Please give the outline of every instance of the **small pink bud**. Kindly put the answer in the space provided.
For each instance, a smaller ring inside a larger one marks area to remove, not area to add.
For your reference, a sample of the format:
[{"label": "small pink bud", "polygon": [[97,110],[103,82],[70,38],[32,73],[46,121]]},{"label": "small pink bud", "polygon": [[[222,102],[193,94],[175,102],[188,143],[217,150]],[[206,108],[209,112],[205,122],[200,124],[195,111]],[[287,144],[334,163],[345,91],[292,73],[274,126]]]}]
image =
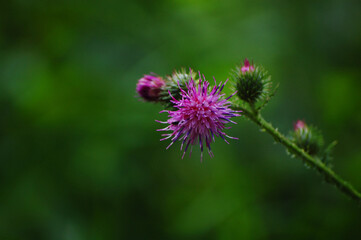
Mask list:
[{"label": "small pink bud", "polygon": [[241,68],[242,73],[248,72],[252,71],[251,72],[255,70],[253,63],[252,66],[247,58],[245,58],[244,63],[244,64]]},{"label": "small pink bud", "polygon": [[138,93],[144,100],[149,101],[156,101],[158,100],[161,89],[165,84],[165,82],[160,77],[149,75],[144,75],[144,77],[140,79],[139,80],[136,87],[136,90]]},{"label": "small pink bud", "polygon": [[294,130],[296,131],[302,129],[307,128],[307,126],[305,122],[301,120],[298,120],[294,125]]}]

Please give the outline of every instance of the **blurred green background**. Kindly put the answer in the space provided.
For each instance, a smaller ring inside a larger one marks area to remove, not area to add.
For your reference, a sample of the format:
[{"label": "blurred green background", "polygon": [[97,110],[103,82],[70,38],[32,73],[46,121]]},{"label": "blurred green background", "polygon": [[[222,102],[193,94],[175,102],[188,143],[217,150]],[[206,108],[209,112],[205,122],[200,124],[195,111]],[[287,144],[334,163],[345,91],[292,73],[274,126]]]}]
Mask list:
[{"label": "blurred green background", "polygon": [[335,171],[361,189],[361,113],[360,109],[361,95],[361,4],[360,0],[288,1],[187,0],[83,1],[71,0],[49,1],[9,0],[1,3],[0,12],[0,239],[100,240],[108,239],[357,239],[361,234],[361,208],[323,180],[314,171],[306,169],[298,159],[291,159],[280,145],[250,122],[240,117],[228,134],[241,138],[228,145],[218,140],[213,146],[215,158],[206,157],[201,164],[198,148],[191,157],[182,159],[178,144],[166,151],[167,142],[159,142],[161,133],[154,131],[163,126],[154,119],[164,120],[167,116],[159,114],[161,106],[144,103],[136,97],[135,84],[144,73],[170,74],[176,68],[191,67],[202,72],[209,80],[214,75],[218,81],[224,81],[233,67],[245,57],[263,65],[280,85],[278,93],[265,110],[263,115],[286,134],[298,118],[319,126],[328,142],[338,139],[333,163]]}]

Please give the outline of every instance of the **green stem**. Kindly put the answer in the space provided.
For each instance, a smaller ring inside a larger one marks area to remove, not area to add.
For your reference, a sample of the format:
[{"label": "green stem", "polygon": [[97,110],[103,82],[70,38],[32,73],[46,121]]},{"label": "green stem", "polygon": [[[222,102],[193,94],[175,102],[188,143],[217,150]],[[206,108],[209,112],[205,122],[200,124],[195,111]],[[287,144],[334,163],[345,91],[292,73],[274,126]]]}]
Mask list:
[{"label": "green stem", "polygon": [[313,157],[307,153],[301,148],[299,147],[289,139],[282,134],[263,118],[257,110],[251,105],[251,111],[238,106],[235,106],[236,109],[242,110],[244,115],[254,122],[263,130],[267,132],[272,135],[276,142],[278,142],[285,146],[290,152],[296,155],[302,159],[307,165],[311,166],[317,170],[324,178],[327,182],[335,186],[342,192],[360,203],[361,203],[361,194],[349,183],[344,180],[339,176],[330,168],[317,158]]}]

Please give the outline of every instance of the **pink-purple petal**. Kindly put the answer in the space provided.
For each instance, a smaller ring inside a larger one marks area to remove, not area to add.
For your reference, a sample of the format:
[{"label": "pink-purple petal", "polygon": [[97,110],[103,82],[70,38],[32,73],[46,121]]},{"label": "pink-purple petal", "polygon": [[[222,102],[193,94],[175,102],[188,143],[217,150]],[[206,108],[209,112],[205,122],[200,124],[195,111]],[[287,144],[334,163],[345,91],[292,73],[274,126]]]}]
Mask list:
[{"label": "pink-purple petal", "polygon": [[212,88],[208,92],[209,83],[204,76],[199,73],[199,81],[197,85],[193,79],[186,83],[187,89],[185,90],[180,88],[181,99],[177,100],[172,97],[172,101],[176,110],[172,111],[167,111],[169,118],[167,122],[157,121],[161,123],[170,124],[165,128],[157,130],[160,131],[171,131],[171,133],[161,140],[168,139],[172,137],[171,142],[167,147],[167,149],[177,140],[181,141],[181,152],[185,143],[186,145],[183,151],[182,158],[183,158],[190,144],[191,146],[190,155],[192,151],[192,146],[198,142],[201,150],[201,160],[203,157],[203,148],[204,142],[210,156],[213,157],[213,153],[210,145],[213,139],[215,142],[215,136],[222,138],[227,144],[228,142],[225,137],[234,139],[238,138],[231,137],[224,133],[222,129],[227,129],[230,127],[225,127],[225,123],[237,123],[231,120],[232,117],[240,116],[239,111],[235,111],[230,108],[231,103],[227,100],[236,94],[234,93],[227,98],[224,98],[224,94],[220,94],[228,80],[228,78],[224,84],[220,83]]}]

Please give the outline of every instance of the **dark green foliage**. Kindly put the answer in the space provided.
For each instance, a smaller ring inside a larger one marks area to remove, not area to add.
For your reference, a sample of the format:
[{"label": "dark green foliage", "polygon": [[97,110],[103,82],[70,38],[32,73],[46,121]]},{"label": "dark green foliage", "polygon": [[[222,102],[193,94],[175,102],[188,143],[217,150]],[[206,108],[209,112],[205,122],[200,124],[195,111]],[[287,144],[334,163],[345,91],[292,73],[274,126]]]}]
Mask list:
[{"label": "dark green foliage", "polygon": [[332,167],[331,161],[333,160],[332,151],[333,153],[333,148],[336,146],[337,142],[338,141],[334,141],[330,143],[325,149],[323,153],[323,155],[321,159],[321,161],[325,163],[327,165],[331,167]]}]

